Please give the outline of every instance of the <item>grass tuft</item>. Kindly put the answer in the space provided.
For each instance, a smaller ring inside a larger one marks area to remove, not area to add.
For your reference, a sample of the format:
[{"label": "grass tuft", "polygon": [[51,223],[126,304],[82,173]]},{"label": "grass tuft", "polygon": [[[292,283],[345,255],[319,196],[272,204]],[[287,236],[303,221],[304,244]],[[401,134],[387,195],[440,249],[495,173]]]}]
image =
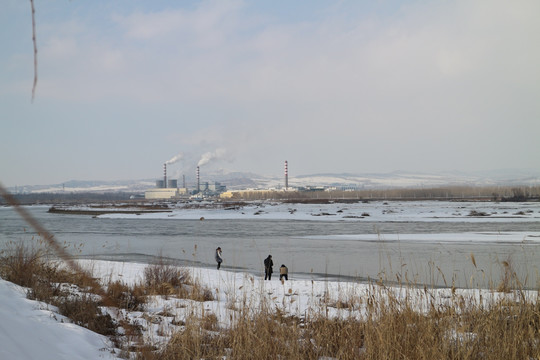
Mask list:
[{"label": "grass tuft", "polygon": [[161,257],[157,264],[153,264],[146,267],[144,271],[144,285],[148,294],[161,295],[172,295],[185,284],[191,283],[191,274],[185,269],[165,263],[164,259]]}]

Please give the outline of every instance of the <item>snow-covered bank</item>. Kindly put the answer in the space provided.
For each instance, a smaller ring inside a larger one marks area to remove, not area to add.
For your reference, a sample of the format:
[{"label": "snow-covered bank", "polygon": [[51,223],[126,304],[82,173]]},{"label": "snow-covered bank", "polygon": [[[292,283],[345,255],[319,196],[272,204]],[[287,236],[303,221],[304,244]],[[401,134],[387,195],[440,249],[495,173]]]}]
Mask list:
[{"label": "snow-covered bank", "polygon": [[14,284],[0,279],[0,359],[33,360],[37,359],[48,360],[65,360],[112,359],[117,358],[113,350],[111,342],[107,337],[95,333],[87,329],[70,323],[68,319],[58,314],[55,307],[41,302],[26,299],[26,290]]},{"label": "snow-covered bank", "polygon": [[308,237],[312,239],[325,240],[366,241],[395,242],[400,241],[404,242],[409,241],[424,242],[447,243],[461,243],[465,242],[472,243],[479,243],[483,242],[496,243],[525,243],[540,242],[540,232],[470,232],[466,233],[422,234],[424,233],[408,234],[366,234],[344,235],[312,235]]},{"label": "snow-covered bank", "polygon": [[379,201],[372,202],[362,202],[347,204],[340,203],[322,204],[290,204],[275,202],[255,202],[240,206],[221,207],[210,204],[180,204],[170,208],[171,212],[130,214],[124,214],[113,212],[98,216],[102,218],[165,219],[186,219],[190,220],[207,219],[251,219],[321,221],[359,221],[390,222],[412,221],[467,222],[523,222],[540,221],[540,202],[512,203],[478,202],[426,201],[391,201],[387,202]]},{"label": "snow-covered bank", "polygon": [[[378,291],[377,285],[355,281],[331,281],[290,277],[288,281],[280,281],[278,268],[280,264],[276,264],[274,275],[271,281],[265,281],[262,276],[256,276],[249,273],[193,267],[187,267],[195,280],[212,291],[216,300],[204,302],[204,310],[214,312],[218,317],[221,325],[228,325],[230,321],[230,311],[233,303],[245,301],[246,295],[252,305],[264,301],[268,302],[272,308],[278,308],[291,315],[299,316],[311,312],[317,313],[322,307],[332,316],[349,314],[348,310],[336,308],[330,305],[343,298],[352,296],[365,299],[366,295]],[[119,280],[129,284],[134,284],[142,279],[144,269],[148,264],[127,263],[92,260],[78,260],[83,267],[91,270],[95,276],[104,279]],[[504,295],[487,289],[456,289],[439,288],[430,290],[431,298],[437,304],[447,303],[453,295],[471,297],[488,301],[498,298]],[[426,295],[424,288],[408,288],[406,292],[408,296],[413,295],[413,301],[421,306]],[[525,294],[528,299],[536,299],[537,291],[525,291],[520,294]],[[406,295],[402,288],[397,287],[392,291],[397,297]],[[364,312],[361,306],[355,309],[359,316]]]},{"label": "snow-covered bank", "polygon": [[[370,301],[390,295],[399,299],[406,299],[420,311],[453,303],[468,301],[487,304],[503,297],[516,301],[525,300],[536,302],[537,291],[529,291],[504,294],[488,290],[470,289],[418,289],[409,287],[381,288],[373,284],[339,281],[324,281],[305,279],[292,279],[282,282],[277,278],[267,281],[248,273],[200,268],[188,268],[196,281],[213,293],[214,300],[202,302],[163,296],[153,296],[146,305],[145,311],[109,311],[142,327],[146,341],[157,345],[165,343],[172,333],[181,329],[181,325],[193,314],[216,315],[219,327],[228,327],[235,318],[235,311],[247,305],[255,309],[264,302],[270,309],[278,309],[285,314],[301,317],[320,315],[335,317],[363,317],[369,297]],[[38,359],[115,359],[118,353],[107,338],[75,325],[56,313],[54,307],[25,298],[25,289],[0,279],[0,358],[25,360]],[[105,282],[119,280],[127,284],[135,284],[141,281],[146,264],[129,263],[89,260],[80,260],[80,264]],[[350,307],[341,307],[339,304],[354,298],[356,302]]]}]

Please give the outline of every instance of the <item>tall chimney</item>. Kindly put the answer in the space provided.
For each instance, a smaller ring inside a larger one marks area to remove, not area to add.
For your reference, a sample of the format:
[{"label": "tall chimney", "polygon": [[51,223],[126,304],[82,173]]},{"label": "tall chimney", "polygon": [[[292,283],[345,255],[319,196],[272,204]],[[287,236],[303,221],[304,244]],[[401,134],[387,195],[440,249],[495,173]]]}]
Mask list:
[{"label": "tall chimney", "polygon": [[197,184],[197,193],[201,192],[200,191],[200,170],[198,165],[196,170]]},{"label": "tall chimney", "polygon": [[288,187],[288,161],[285,161],[284,168],[285,184],[285,188],[287,191]]},{"label": "tall chimney", "polygon": [[183,188],[185,189],[186,188],[185,175],[183,175]]},{"label": "tall chimney", "polygon": [[167,173],[166,166],[167,166],[165,162],[163,166],[164,170],[164,188],[167,188]]}]

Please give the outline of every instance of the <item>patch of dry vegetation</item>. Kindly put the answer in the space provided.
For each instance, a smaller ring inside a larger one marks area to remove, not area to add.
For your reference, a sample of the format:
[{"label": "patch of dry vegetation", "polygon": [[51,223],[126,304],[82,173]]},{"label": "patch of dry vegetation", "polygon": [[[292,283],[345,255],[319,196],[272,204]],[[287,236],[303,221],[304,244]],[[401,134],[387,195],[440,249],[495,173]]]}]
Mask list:
[{"label": "patch of dry vegetation", "polygon": [[[228,307],[232,321],[230,326],[221,328],[201,326],[203,317],[193,317],[187,320],[184,328],[174,334],[165,348],[151,353],[141,354],[140,359],[210,359],[214,358],[241,359],[467,359],[540,359],[540,305],[523,295],[520,284],[508,262],[503,262],[506,272],[500,282],[504,288],[502,293],[492,289],[490,300],[471,295],[467,297],[452,289],[444,295],[447,301],[441,302],[435,290],[408,285],[398,289],[375,285],[364,295],[345,291],[333,297],[339,300],[322,299],[318,309],[312,309],[300,317],[289,316],[278,308],[274,308],[267,302],[243,301],[240,306]],[[346,310],[339,316],[328,315],[328,307]],[[361,316],[356,310],[362,308]]]},{"label": "patch of dry vegetation", "polygon": [[347,190],[289,191],[282,191],[276,190],[266,191],[249,190],[232,192],[228,202],[240,203],[244,201],[266,200],[270,199],[293,203],[317,203],[338,202],[352,202],[374,200],[388,200],[392,199],[407,200],[458,200],[471,199],[489,201],[538,201],[540,197],[540,186],[517,187],[503,186],[464,186],[446,186],[426,188],[402,188],[355,190],[351,191]]},{"label": "patch of dry vegetation", "polygon": [[427,313],[421,313],[409,306],[397,306],[395,301],[374,303],[363,319],[347,318],[342,319],[318,316],[308,320],[283,317],[274,312],[261,311],[254,314],[244,311],[231,328],[209,332],[200,326],[200,319],[190,319],[183,330],[174,334],[164,350],[141,355],[140,359],[204,359],[219,358],[242,359],[479,359],[531,359],[539,357],[539,306],[529,303],[507,303],[503,301],[486,308],[478,303],[472,303],[458,313],[454,307],[439,309],[434,308]]},{"label": "patch of dry vegetation", "polygon": [[[122,316],[126,312],[111,311],[111,307],[128,311],[144,311],[148,299],[161,296],[202,301],[213,299],[212,292],[193,280],[188,270],[174,266],[165,264],[161,259],[159,263],[146,267],[144,273],[145,277],[140,283],[128,285],[120,281],[104,280],[103,286],[105,292],[94,289],[95,281],[90,281],[86,274],[79,274],[69,270],[61,261],[55,260],[42,241],[38,240],[30,242],[8,243],[0,253],[0,277],[6,280],[27,288],[27,297],[55,306],[60,314],[68,318],[74,323],[111,338],[117,347],[126,349],[126,357],[129,352],[144,353],[158,350],[153,346],[145,343],[142,338],[143,330],[139,324],[131,322],[127,317]],[[208,316],[204,322],[203,329],[212,329],[218,321]],[[109,310],[104,306],[108,304]]]},{"label": "patch of dry vegetation", "polygon": [[16,243],[9,243],[1,253],[0,262],[0,276],[6,280],[27,288],[27,298],[45,302],[57,307],[59,313],[71,319],[74,323],[85,327],[91,330],[104,335],[116,335],[116,327],[110,315],[104,313],[101,308],[102,304],[100,297],[91,294],[92,289],[86,277],[69,271],[62,267],[60,263],[51,259],[51,255],[39,240],[35,246],[22,242]]}]

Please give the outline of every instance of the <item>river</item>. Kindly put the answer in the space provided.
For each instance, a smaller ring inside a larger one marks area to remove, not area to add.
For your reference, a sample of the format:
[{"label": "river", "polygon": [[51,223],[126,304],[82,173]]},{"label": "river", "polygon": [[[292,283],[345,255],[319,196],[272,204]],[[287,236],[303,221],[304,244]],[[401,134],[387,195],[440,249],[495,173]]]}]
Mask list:
[{"label": "river", "polygon": [[[432,286],[485,287],[496,287],[504,276],[505,269],[514,272],[525,288],[536,288],[538,278],[540,222],[537,217],[540,210],[540,203],[516,205],[514,211],[530,214],[529,218],[469,219],[462,216],[454,218],[432,216],[428,219],[408,216],[394,217],[389,221],[374,215],[379,211],[374,206],[368,210],[373,215],[347,221],[318,217],[316,221],[303,216],[263,217],[207,216],[202,220],[198,213],[190,217],[183,216],[190,210],[183,210],[176,219],[174,213],[160,216],[98,216],[48,213],[48,206],[32,206],[26,208],[75,257],[134,262],[152,263],[161,258],[173,264],[215,267],[214,250],[219,245],[223,250],[223,268],[261,276],[263,259],[272,253],[276,270],[282,263],[287,265],[292,278],[321,278],[365,281],[376,280],[411,282]],[[0,211],[0,243],[36,240],[38,237],[11,207],[2,207]],[[418,211],[418,204],[403,204],[400,211],[409,214]],[[466,208],[469,204],[459,204],[460,208]]]}]

